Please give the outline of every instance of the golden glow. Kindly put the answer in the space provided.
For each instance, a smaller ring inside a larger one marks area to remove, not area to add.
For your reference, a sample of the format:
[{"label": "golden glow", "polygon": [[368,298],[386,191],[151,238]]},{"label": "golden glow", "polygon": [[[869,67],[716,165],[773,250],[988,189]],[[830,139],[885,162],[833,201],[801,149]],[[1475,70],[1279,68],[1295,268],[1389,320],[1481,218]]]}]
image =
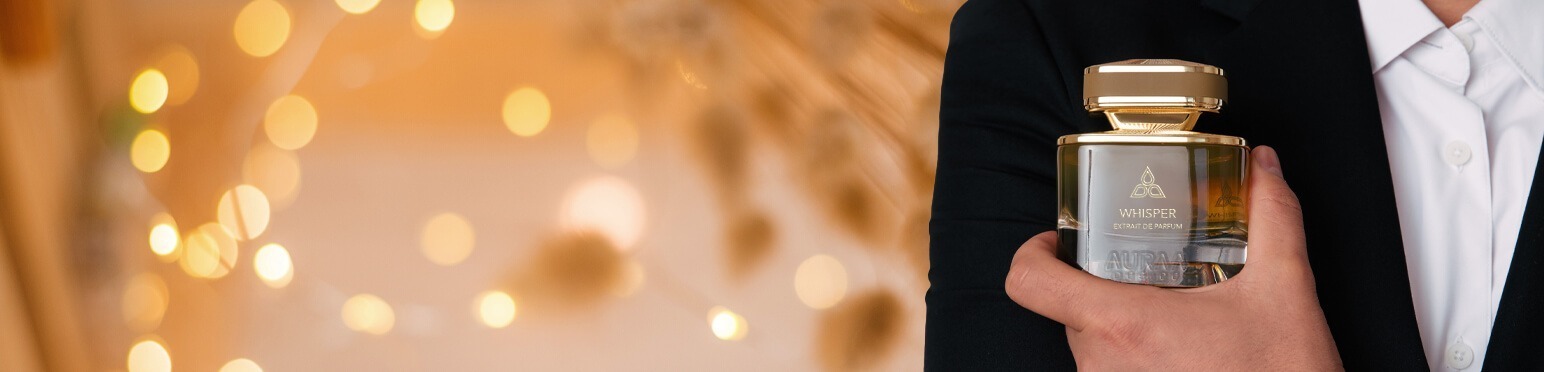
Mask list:
[{"label": "golden glow", "polygon": [[180,261],[180,265],[186,273],[193,277],[214,279],[225,276],[236,263],[238,253],[236,240],[232,237],[222,225],[215,223],[206,223],[187,235],[183,240],[184,252]]},{"label": "golden glow", "polygon": [[684,82],[697,89],[704,90],[708,88],[703,82],[701,82],[697,74],[686,67],[682,61],[678,59],[676,62],[676,66],[679,74]]},{"label": "golden glow", "polygon": [[257,364],[249,359],[241,358],[229,361],[219,369],[219,372],[263,372],[262,368]]},{"label": "golden glow", "polygon": [[224,193],[219,202],[217,209],[218,222],[223,226],[238,240],[249,240],[261,235],[265,231],[270,219],[270,208],[266,195],[260,190],[250,185],[242,184]]},{"label": "golden glow", "polygon": [[170,45],[162,48],[153,66],[164,74],[168,83],[169,91],[166,100],[166,105],[177,106],[189,100],[197,90],[200,78],[198,63],[190,51],[179,45]]},{"label": "golden glow", "polygon": [[313,105],[303,97],[296,95],[287,95],[276,100],[269,106],[266,112],[264,122],[264,130],[271,142],[278,147],[287,150],[296,150],[308,144],[314,136],[318,123],[317,113]]},{"label": "golden glow", "polygon": [[422,30],[432,34],[436,34],[443,31],[450,25],[454,18],[455,14],[455,9],[451,0],[418,0],[414,9],[414,17],[416,25]]},{"label": "golden glow", "polygon": [[165,104],[169,93],[169,86],[166,76],[160,71],[154,68],[143,70],[137,74],[130,85],[129,98],[131,106],[138,112],[146,114],[154,113]]},{"label": "golden glow", "polygon": [[282,245],[270,243],[260,248],[254,256],[254,269],[260,279],[271,288],[281,288],[287,285],[293,278],[293,268],[290,255]]},{"label": "golden glow", "polygon": [[173,254],[177,252],[180,242],[178,227],[175,221],[169,214],[164,213],[160,213],[151,219],[152,226],[149,235],[149,242],[152,252],[164,260],[168,258],[174,258]]},{"label": "golden glow", "polygon": [[164,317],[169,301],[169,290],[163,280],[156,274],[147,272],[137,275],[127,282],[121,301],[121,309],[124,322],[131,329],[137,332],[149,332],[158,327]]},{"label": "golden glow", "polygon": [[299,160],[294,152],[286,150],[267,144],[258,144],[253,146],[243,164],[243,178],[245,182],[261,190],[268,199],[272,210],[280,210],[289,205],[295,199],[301,180],[301,172]]},{"label": "golden glow", "polygon": [[623,281],[616,287],[616,295],[620,297],[627,297],[637,292],[644,284],[646,280],[646,273],[642,265],[635,261],[629,260],[623,268]]},{"label": "golden glow", "polygon": [[167,136],[158,130],[148,129],[139,133],[134,139],[130,148],[130,156],[132,164],[139,170],[146,173],[153,173],[162,169],[168,161],[171,149]]},{"label": "golden glow", "polygon": [[355,331],[377,335],[384,335],[392,329],[395,319],[394,313],[390,305],[379,297],[369,294],[358,294],[348,299],[344,304],[342,310],[342,316],[346,326]]},{"label": "golden glow", "polygon": [[172,368],[172,364],[168,350],[160,343],[154,340],[142,340],[132,346],[127,357],[127,370],[130,372],[170,372]]},{"label": "golden glow", "polygon": [[375,8],[379,4],[380,0],[335,0],[336,4],[344,11],[351,14],[363,14],[368,12]]},{"label": "golden glow", "polygon": [[483,324],[492,328],[503,328],[512,323],[516,316],[517,312],[516,304],[513,298],[509,295],[500,291],[488,291],[479,296],[478,301],[478,315]]},{"label": "golden glow", "polygon": [[569,191],[565,197],[560,218],[565,228],[574,230],[583,229],[593,229],[600,232],[607,237],[621,250],[628,250],[638,241],[642,234],[645,223],[645,211],[644,202],[640,194],[629,182],[616,177],[604,176],[585,181]]},{"label": "golden glow", "polygon": [[272,0],[253,0],[244,7],[237,16],[234,23],[234,36],[237,44],[243,52],[255,57],[265,57],[273,54],[284,45],[290,33],[291,23],[290,15],[282,5]]},{"label": "golden glow", "polygon": [[551,118],[551,104],[545,94],[533,87],[524,87],[515,90],[507,95],[502,105],[502,117],[507,128],[518,136],[529,137],[539,134],[548,124]]},{"label": "golden glow", "polygon": [[743,317],[723,307],[715,307],[709,311],[709,323],[711,330],[716,337],[722,340],[733,341],[743,339],[748,332],[748,325]]},{"label": "golden glow", "polygon": [[430,219],[425,225],[421,234],[421,251],[430,261],[443,266],[450,266],[460,263],[468,257],[475,247],[475,233],[470,223],[463,217],[454,213],[442,213]]},{"label": "golden glow", "polygon": [[602,117],[593,122],[588,129],[586,139],[587,149],[592,159],[598,164],[607,168],[616,168],[629,162],[635,155],[639,140],[639,133],[635,126],[625,117],[611,115]]},{"label": "golden glow", "polygon": [[799,299],[806,305],[815,309],[825,309],[833,306],[842,300],[846,293],[848,281],[847,274],[842,264],[833,257],[821,254],[813,256],[803,261],[798,267],[795,274],[794,283],[795,291]]}]

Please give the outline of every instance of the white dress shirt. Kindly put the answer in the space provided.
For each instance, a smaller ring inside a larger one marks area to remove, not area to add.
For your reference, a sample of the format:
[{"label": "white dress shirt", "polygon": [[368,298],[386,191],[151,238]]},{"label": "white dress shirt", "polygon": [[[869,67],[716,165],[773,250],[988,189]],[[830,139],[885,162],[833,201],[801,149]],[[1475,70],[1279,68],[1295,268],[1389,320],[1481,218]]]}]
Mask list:
[{"label": "white dress shirt", "polygon": [[1419,331],[1432,370],[1480,371],[1511,261],[1544,136],[1544,15],[1544,0],[1482,0],[1449,29],[1419,0],[1360,0],[1360,5],[1377,91]]}]

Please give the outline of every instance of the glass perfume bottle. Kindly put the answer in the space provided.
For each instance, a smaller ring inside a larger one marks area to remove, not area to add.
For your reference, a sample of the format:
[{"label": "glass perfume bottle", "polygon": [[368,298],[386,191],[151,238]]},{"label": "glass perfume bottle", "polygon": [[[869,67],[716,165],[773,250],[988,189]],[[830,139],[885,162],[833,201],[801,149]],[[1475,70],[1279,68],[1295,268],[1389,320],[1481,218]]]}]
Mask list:
[{"label": "glass perfume bottle", "polygon": [[1248,149],[1243,138],[1190,131],[1203,112],[1217,113],[1226,99],[1226,81],[1219,67],[1171,59],[1138,59],[1091,66],[1084,70],[1084,107],[1092,113],[1103,113],[1115,129],[1111,131],[1068,135],[1058,139],[1059,249],[1063,259],[1096,276],[1121,282],[1170,287],[1198,287],[1219,283],[1238,273],[1245,263],[1247,234],[1245,182]]}]

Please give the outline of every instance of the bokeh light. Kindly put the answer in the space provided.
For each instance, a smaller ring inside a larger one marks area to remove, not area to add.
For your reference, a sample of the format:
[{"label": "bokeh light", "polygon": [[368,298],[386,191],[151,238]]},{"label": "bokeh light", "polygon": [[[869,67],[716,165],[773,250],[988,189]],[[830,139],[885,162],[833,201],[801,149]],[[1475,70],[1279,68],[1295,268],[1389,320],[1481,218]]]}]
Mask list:
[{"label": "bokeh light", "polygon": [[363,14],[368,12],[375,8],[379,4],[380,0],[335,0],[336,4],[344,11],[351,14]]},{"label": "bokeh light", "polygon": [[237,242],[223,226],[217,223],[205,223],[184,237],[183,242],[184,251],[179,263],[183,270],[192,277],[214,279],[227,275],[237,262],[238,251]]},{"label": "bokeh light", "polygon": [[533,87],[522,87],[508,94],[503,102],[502,111],[502,118],[507,128],[517,135],[524,137],[530,137],[538,134],[545,129],[551,118],[551,103],[543,92]]},{"label": "bokeh light", "polygon": [[223,226],[238,240],[249,240],[261,235],[266,229],[270,218],[270,208],[267,197],[262,191],[251,185],[241,184],[225,192],[220,199],[217,209],[218,222]]},{"label": "bokeh light", "polygon": [[499,291],[490,291],[482,294],[478,297],[477,306],[477,313],[479,318],[484,325],[493,328],[503,328],[512,323],[516,316],[517,312],[516,303],[512,297],[506,293]]},{"label": "bokeh light", "polygon": [[253,0],[244,7],[236,17],[233,30],[236,43],[241,50],[249,55],[256,57],[265,57],[273,54],[284,45],[291,31],[291,19],[287,10],[280,4],[272,0]]},{"label": "bokeh light", "polygon": [[451,0],[418,0],[414,9],[414,20],[419,29],[429,33],[431,35],[436,35],[446,29],[453,21],[455,14],[455,10],[454,5]]},{"label": "bokeh light", "polygon": [[701,80],[697,74],[686,66],[681,60],[677,59],[676,64],[677,72],[685,83],[697,89],[704,90],[708,88]]},{"label": "bokeh light", "polygon": [[251,360],[244,358],[239,358],[230,361],[223,365],[219,370],[219,372],[262,372],[263,370],[258,364]]},{"label": "bokeh light", "polygon": [[469,221],[460,215],[448,212],[435,215],[425,225],[421,234],[421,250],[428,260],[436,264],[444,266],[451,266],[461,262],[469,256],[475,247],[475,233]]},{"label": "bokeh light", "polygon": [[294,152],[282,149],[269,144],[256,144],[247,155],[242,167],[243,181],[261,190],[268,199],[271,210],[278,211],[290,205],[297,195],[301,181],[301,170],[298,156]]},{"label": "bokeh light", "polygon": [[740,340],[744,338],[748,332],[748,324],[742,316],[727,309],[722,307],[713,307],[709,313],[709,323],[712,333],[718,338],[722,340],[731,341]]},{"label": "bokeh light", "polygon": [[281,97],[270,104],[265,114],[264,123],[264,130],[267,136],[274,145],[280,148],[288,150],[296,150],[308,144],[314,136],[317,129],[318,121],[317,111],[311,103],[303,97],[294,94]]},{"label": "bokeh light", "polygon": [[391,306],[379,297],[369,294],[357,294],[347,300],[344,304],[342,310],[342,317],[346,326],[355,331],[377,335],[383,335],[391,331],[395,322],[395,315]]},{"label": "bokeh light", "polygon": [[271,243],[260,248],[253,257],[254,269],[259,278],[267,285],[272,288],[281,288],[287,285],[293,278],[293,267],[290,254],[282,245]]},{"label": "bokeh light", "polygon": [[176,106],[184,103],[193,97],[199,87],[200,75],[199,67],[196,59],[190,51],[183,46],[173,44],[162,48],[152,66],[161,72],[166,78],[169,90],[165,104],[169,106]]},{"label": "bokeh light", "polygon": [[169,92],[169,85],[166,77],[161,71],[152,68],[140,71],[131,82],[129,94],[130,105],[138,112],[148,114],[158,111],[166,102]]},{"label": "bokeh light", "polygon": [[[64,9],[65,22],[44,23],[65,37],[35,40],[75,58],[32,59],[45,79],[15,77],[36,83],[13,108],[65,110],[14,124],[62,131],[14,131],[25,163],[17,200],[49,200],[58,183],[91,191],[85,203],[35,203],[24,216],[65,216],[20,226],[18,248],[57,252],[50,242],[87,242],[92,251],[67,262],[24,265],[21,280],[84,302],[66,323],[90,344],[53,367],[116,370],[132,347],[147,339],[181,370],[240,371],[314,366],[344,370],[561,366],[598,345],[617,351],[582,365],[602,370],[644,365],[693,365],[692,357],[726,351],[774,351],[775,364],[827,369],[810,348],[829,335],[829,314],[848,314],[843,340],[868,340],[867,315],[888,311],[855,311],[870,290],[892,291],[902,304],[917,303],[928,282],[906,275],[917,251],[926,272],[926,223],[936,164],[938,74],[948,42],[948,12],[966,0],[889,0],[867,5],[837,2],[751,9],[708,1],[473,2],[452,0],[239,0],[220,4],[92,3]],[[919,353],[898,353],[870,369],[914,365]],[[498,345],[538,345],[547,353],[498,353]],[[921,324],[923,311],[894,312],[897,325]],[[86,147],[56,154],[45,151],[54,138]],[[681,343],[612,342],[650,333]],[[922,332],[901,327],[900,345],[917,346]],[[130,14],[131,21],[69,15]],[[748,318],[758,319],[758,339],[748,339]],[[29,274],[54,272],[66,265],[66,280]],[[69,104],[80,97],[103,98],[105,104]]]},{"label": "bokeh light", "polygon": [[625,180],[611,176],[603,176],[584,181],[569,191],[565,197],[560,218],[565,228],[572,230],[593,229],[602,233],[620,250],[629,250],[641,238],[645,224],[645,207],[643,198],[633,186]]},{"label": "bokeh light", "polygon": [[840,262],[831,256],[821,254],[810,257],[802,262],[796,269],[794,281],[795,292],[801,302],[814,309],[824,309],[829,308],[841,301],[846,293],[848,281],[846,270]]},{"label": "bokeh light", "polygon": [[637,128],[625,117],[614,115],[606,115],[592,122],[587,132],[586,141],[587,150],[593,161],[606,168],[615,168],[626,164],[633,158],[638,148],[639,136]]},{"label": "bokeh light", "polygon": [[168,351],[160,342],[148,339],[140,341],[133,345],[129,351],[127,358],[127,370],[130,372],[170,372],[172,369],[172,362]]},{"label": "bokeh light", "polygon": [[131,330],[139,332],[147,332],[155,330],[160,324],[168,307],[170,293],[164,281],[156,274],[147,272],[135,276],[126,283],[121,302],[121,309],[124,322]]},{"label": "bokeh light", "polygon": [[209,236],[199,229],[196,229],[183,238],[184,251],[179,261],[181,267],[189,276],[200,278],[206,278],[214,274],[220,264],[219,259],[219,244],[214,237]]},{"label": "bokeh light", "polygon": [[149,243],[152,252],[163,259],[163,261],[176,258],[175,254],[180,245],[180,233],[177,225],[173,217],[165,213],[159,213],[151,219],[151,229],[149,235]]},{"label": "bokeh light", "polygon": [[130,159],[135,168],[146,173],[155,173],[162,169],[168,161],[171,152],[169,140],[165,134],[157,130],[147,129],[140,132],[133,140],[130,147]]}]

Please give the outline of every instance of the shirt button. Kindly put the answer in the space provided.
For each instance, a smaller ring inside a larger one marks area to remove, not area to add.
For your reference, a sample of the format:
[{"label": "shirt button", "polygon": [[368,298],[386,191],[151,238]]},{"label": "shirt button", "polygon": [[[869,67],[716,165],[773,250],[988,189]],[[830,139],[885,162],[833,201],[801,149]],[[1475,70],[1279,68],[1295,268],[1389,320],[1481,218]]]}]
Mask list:
[{"label": "shirt button", "polygon": [[1474,352],[1472,348],[1460,340],[1451,345],[1447,348],[1446,359],[1446,365],[1451,368],[1456,369],[1464,369],[1472,364],[1474,357]]},{"label": "shirt button", "polygon": [[1452,141],[1447,144],[1444,150],[1443,157],[1448,163],[1454,166],[1459,166],[1465,164],[1470,160],[1472,155],[1470,146],[1466,143],[1462,141]]}]

